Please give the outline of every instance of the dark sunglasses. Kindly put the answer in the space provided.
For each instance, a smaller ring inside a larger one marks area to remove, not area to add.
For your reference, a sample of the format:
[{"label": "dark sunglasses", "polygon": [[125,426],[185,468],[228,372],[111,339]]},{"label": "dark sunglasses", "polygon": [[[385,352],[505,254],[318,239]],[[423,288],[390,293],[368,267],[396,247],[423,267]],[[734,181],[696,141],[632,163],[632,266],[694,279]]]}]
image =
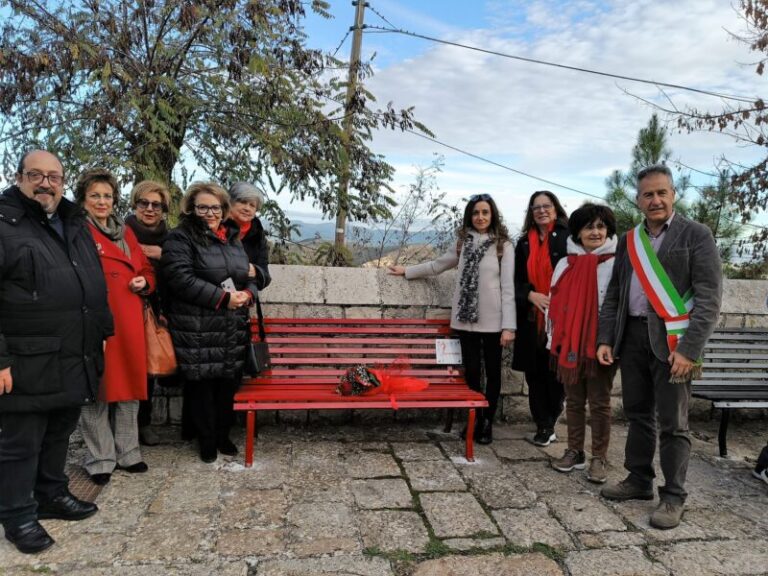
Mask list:
[{"label": "dark sunglasses", "polygon": [[472,202],[484,201],[487,202],[492,200],[492,199],[491,195],[487,194],[483,193],[485,194],[477,194],[473,195],[468,199]]},{"label": "dark sunglasses", "polygon": [[154,210],[165,210],[165,205],[161,202],[149,201],[142,199],[136,201],[136,205],[142,209],[146,209],[151,207]]}]

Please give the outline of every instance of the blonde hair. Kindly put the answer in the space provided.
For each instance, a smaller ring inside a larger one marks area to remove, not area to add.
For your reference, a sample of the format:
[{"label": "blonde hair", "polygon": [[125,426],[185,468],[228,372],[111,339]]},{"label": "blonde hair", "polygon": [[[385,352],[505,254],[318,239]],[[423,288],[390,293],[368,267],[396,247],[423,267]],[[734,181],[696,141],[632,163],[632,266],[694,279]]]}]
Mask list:
[{"label": "blonde hair", "polygon": [[130,205],[132,209],[136,209],[138,200],[142,199],[143,194],[156,193],[160,195],[162,200],[162,212],[168,212],[171,200],[168,188],[163,184],[159,182],[151,180],[144,180],[135,185],[132,190],[130,196]]},{"label": "blonde hair", "polygon": [[187,216],[194,214],[195,198],[202,193],[207,193],[216,197],[220,202],[222,209],[222,220],[225,220],[228,216],[230,208],[230,198],[227,192],[220,186],[212,182],[193,182],[186,190],[181,202],[181,213]]}]

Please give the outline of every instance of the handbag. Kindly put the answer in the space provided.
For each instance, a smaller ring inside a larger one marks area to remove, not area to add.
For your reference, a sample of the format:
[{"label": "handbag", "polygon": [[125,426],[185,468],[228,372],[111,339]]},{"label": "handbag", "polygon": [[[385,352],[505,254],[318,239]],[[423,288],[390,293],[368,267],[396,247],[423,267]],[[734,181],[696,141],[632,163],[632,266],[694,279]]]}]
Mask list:
[{"label": "handbag", "polygon": [[258,319],[259,341],[254,342],[251,338],[246,347],[246,354],[244,368],[244,374],[250,376],[255,376],[271,367],[270,354],[265,332],[262,308],[257,293],[256,298],[256,303]]},{"label": "handbag", "polygon": [[177,361],[170,333],[166,327],[159,323],[153,310],[149,303],[145,301],[144,312],[144,321],[146,345],[147,367],[147,373],[149,377],[173,375],[177,369]]}]

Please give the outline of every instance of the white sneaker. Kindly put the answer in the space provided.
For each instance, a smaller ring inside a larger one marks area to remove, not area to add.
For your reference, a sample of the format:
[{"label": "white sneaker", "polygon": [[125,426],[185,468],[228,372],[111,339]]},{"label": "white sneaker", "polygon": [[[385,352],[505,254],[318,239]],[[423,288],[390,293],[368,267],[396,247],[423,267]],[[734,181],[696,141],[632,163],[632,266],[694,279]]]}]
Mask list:
[{"label": "white sneaker", "polygon": [[756,470],[752,470],[752,475],[756,478],[763,481],[767,484],[768,484],[768,468],[766,468],[759,472]]}]

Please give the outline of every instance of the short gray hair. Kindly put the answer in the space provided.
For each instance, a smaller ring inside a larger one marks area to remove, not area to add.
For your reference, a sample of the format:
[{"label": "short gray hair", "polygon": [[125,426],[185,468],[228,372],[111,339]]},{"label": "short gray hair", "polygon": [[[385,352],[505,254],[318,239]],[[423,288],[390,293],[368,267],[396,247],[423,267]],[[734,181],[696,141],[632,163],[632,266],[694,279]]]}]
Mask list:
[{"label": "short gray hair", "polygon": [[639,188],[639,183],[645,178],[654,174],[662,174],[667,176],[672,187],[674,187],[674,182],[671,170],[665,164],[657,163],[645,167],[638,171],[636,179],[636,187]]},{"label": "short gray hair", "polygon": [[257,209],[260,209],[263,205],[265,201],[265,195],[263,191],[255,185],[247,182],[236,182],[229,187],[229,195],[232,203],[254,201],[257,205]]}]

